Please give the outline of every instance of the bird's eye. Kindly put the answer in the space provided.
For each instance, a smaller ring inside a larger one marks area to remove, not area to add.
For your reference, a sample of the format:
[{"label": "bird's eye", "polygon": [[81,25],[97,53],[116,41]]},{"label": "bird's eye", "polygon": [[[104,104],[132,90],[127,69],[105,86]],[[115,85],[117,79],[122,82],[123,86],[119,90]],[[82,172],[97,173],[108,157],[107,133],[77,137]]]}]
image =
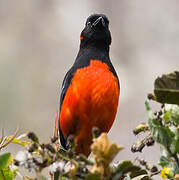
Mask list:
[{"label": "bird's eye", "polygon": [[91,22],[89,22],[88,21],[87,26],[91,25]]}]

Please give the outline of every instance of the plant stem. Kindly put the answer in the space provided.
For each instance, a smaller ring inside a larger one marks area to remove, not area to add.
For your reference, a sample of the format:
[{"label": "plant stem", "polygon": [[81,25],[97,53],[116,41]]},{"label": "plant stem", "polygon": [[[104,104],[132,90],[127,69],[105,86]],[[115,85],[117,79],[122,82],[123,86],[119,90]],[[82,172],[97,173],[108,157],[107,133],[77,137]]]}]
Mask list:
[{"label": "plant stem", "polygon": [[179,168],[179,159],[176,153],[172,153],[169,147],[167,147],[167,150],[170,155],[170,156],[174,158]]}]

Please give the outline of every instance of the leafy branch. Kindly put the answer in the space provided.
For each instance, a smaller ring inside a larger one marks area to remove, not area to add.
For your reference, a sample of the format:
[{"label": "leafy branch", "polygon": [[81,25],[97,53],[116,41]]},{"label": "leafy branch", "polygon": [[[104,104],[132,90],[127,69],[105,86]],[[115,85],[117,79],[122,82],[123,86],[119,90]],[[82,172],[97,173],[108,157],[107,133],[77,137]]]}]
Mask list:
[{"label": "leafy branch", "polygon": [[[152,179],[155,175],[160,174],[163,179],[179,179],[179,72],[175,72],[167,75],[157,78],[154,84],[154,93],[148,95],[148,99],[152,99],[162,104],[158,111],[153,111],[148,101],[145,102],[145,106],[147,114],[147,122],[139,124],[133,131],[134,135],[138,135],[145,133],[145,137],[132,145],[131,150],[133,152],[142,152],[145,147],[153,146],[155,143],[159,145],[161,152],[158,165],[153,165],[142,159],[136,158],[134,161],[126,160],[114,165],[113,161],[118,153],[123,149],[123,147],[111,142],[108,138],[106,133],[101,134],[97,128],[93,128],[93,143],[91,147],[93,158],[89,159],[83,155],[76,155],[74,151],[75,143],[74,137],[72,134],[68,139],[70,150],[65,150],[59,145],[57,136],[58,116],[56,116],[55,123],[55,132],[49,143],[41,143],[38,137],[35,133],[31,132],[17,136],[18,128],[12,136],[4,136],[4,129],[2,129],[2,136],[0,139],[0,150],[6,147],[11,143],[14,143],[23,146],[24,149],[18,152],[14,158],[10,153],[4,153],[0,155],[0,179],[10,180],[17,176],[24,180],[47,179],[43,174],[43,170],[48,168],[50,180],[75,180],[79,179],[96,180],[147,180]],[[22,168],[35,172],[36,177],[34,179],[23,175],[21,173]],[[28,138],[28,140],[23,140],[24,138]]]},{"label": "leafy branch", "polygon": [[150,106],[148,101],[145,102],[145,105],[147,113],[147,117],[148,121],[145,125],[137,127],[134,131],[138,134],[142,132],[150,132],[144,139],[133,145],[131,149],[135,152],[141,152],[144,147],[146,143],[145,139],[151,136],[154,142],[158,143],[160,147],[161,153],[159,164],[162,168],[161,173],[161,177],[164,178],[173,179],[177,177],[179,173],[179,105],[179,72],[176,71],[167,75],[162,75],[162,77],[158,77],[155,81],[154,86],[154,94],[149,94],[148,97],[149,100],[154,100],[161,103],[161,108],[157,111],[153,112]]},{"label": "leafy branch", "polygon": [[3,147],[4,148],[10,143],[14,140],[17,135],[18,131],[19,128],[16,129],[15,133],[11,136],[9,138],[4,136],[4,130],[2,127],[2,136],[0,140],[0,151]]}]

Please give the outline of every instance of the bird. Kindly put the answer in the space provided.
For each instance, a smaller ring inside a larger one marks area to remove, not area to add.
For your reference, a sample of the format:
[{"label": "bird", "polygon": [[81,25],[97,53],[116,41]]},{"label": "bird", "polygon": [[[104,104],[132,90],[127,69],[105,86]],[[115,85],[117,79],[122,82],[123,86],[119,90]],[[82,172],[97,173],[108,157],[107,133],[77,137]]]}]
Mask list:
[{"label": "bird", "polygon": [[91,14],[86,21],[85,26],[80,35],[80,47],[76,59],[64,78],[61,89],[58,125],[60,141],[63,148],[68,150],[67,139],[72,134],[75,138],[75,153],[87,156],[91,153],[90,147],[92,143],[92,128],[97,127],[102,132],[108,133],[113,123],[117,112],[120,90],[120,85],[118,76],[110,59],[109,53],[111,42],[111,34],[109,28],[109,21],[106,15],[102,14]]}]

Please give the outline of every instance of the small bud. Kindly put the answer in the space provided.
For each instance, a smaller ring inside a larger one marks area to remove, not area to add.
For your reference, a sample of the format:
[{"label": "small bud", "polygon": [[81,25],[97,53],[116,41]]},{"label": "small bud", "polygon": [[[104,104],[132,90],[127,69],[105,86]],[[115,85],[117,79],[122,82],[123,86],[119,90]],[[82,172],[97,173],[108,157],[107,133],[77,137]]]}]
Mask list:
[{"label": "small bud", "polygon": [[92,129],[93,138],[98,138],[99,137],[101,133],[99,129],[100,128],[94,127]]},{"label": "small bud", "polygon": [[65,150],[61,148],[57,151],[61,154],[64,155],[66,154],[66,150]]},{"label": "small bud", "polygon": [[147,96],[149,100],[154,100],[154,95],[150,93],[151,94],[147,94],[149,95]]},{"label": "small bud", "polygon": [[33,152],[38,149],[38,145],[35,143],[34,143],[29,147],[28,152],[31,152],[29,153]]},{"label": "small bud", "polygon": [[36,166],[40,166],[42,164],[35,158],[33,158],[33,161]]},{"label": "small bud", "polygon": [[73,135],[69,135],[67,139],[67,149],[71,149],[74,150],[75,146],[75,136]]},{"label": "small bud", "polygon": [[72,151],[70,148],[67,152],[69,158],[72,158],[74,155],[73,151]]},{"label": "small bud", "polygon": [[148,130],[149,130],[149,128],[148,124],[144,123],[142,123],[138,125],[133,131],[134,135],[136,135],[140,133],[140,132],[144,132]]},{"label": "small bud", "polygon": [[146,166],[147,162],[143,159],[139,160],[139,161],[142,166]]},{"label": "small bud", "polygon": [[156,112],[155,110],[154,115],[157,116],[157,111]]},{"label": "small bud", "polygon": [[158,113],[158,114],[160,117],[163,113],[161,109]]},{"label": "small bud", "polygon": [[149,146],[150,146],[154,145],[155,141],[154,141],[153,137],[149,137],[146,141],[146,145]]},{"label": "small bud", "polygon": [[131,146],[131,152],[135,153],[136,151],[137,153],[136,149],[136,145],[135,144]]},{"label": "small bud", "polygon": [[34,142],[39,143],[38,137],[34,134],[36,133],[30,132],[27,134],[28,135],[26,136]]},{"label": "small bud", "polygon": [[44,145],[45,149],[49,150],[50,152],[54,154],[56,152],[55,148],[51,145],[50,144],[46,144]]},{"label": "small bud", "polygon": [[58,137],[55,136],[51,138],[51,142],[54,143],[58,140]]},{"label": "small bud", "polygon": [[75,139],[74,135],[69,135],[68,140],[68,142],[71,143],[69,144],[74,143]]},{"label": "small bud", "polygon": [[149,170],[153,173],[154,173],[158,171],[158,168],[155,166],[151,166],[153,167]]},{"label": "small bud", "polygon": [[84,165],[86,164],[79,164],[78,169],[78,171],[76,175],[77,175],[79,179],[87,179],[85,178],[87,173],[89,172],[86,166]]},{"label": "small bud", "polygon": [[20,166],[20,162],[18,160],[14,159],[14,165],[16,166]]},{"label": "small bud", "polygon": [[93,162],[88,159],[85,155],[81,154],[77,156],[77,160],[80,161],[85,162],[85,164],[93,165]]},{"label": "small bud", "polygon": [[41,144],[41,148],[44,149],[45,149],[45,144]]},{"label": "small bud", "polygon": [[162,125],[162,119],[159,115],[157,118],[158,122]]},{"label": "small bud", "polygon": [[42,163],[37,160],[38,159],[33,158],[33,161],[35,165],[41,168],[43,168],[47,167],[48,163],[48,159],[44,159]]},{"label": "small bud", "polygon": [[42,163],[41,162],[41,167],[44,168],[48,166],[48,159],[44,159]]},{"label": "small bud", "polygon": [[142,151],[145,146],[146,145],[142,142],[138,142],[137,144],[132,145],[131,150],[133,153],[138,152],[142,152]]}]

